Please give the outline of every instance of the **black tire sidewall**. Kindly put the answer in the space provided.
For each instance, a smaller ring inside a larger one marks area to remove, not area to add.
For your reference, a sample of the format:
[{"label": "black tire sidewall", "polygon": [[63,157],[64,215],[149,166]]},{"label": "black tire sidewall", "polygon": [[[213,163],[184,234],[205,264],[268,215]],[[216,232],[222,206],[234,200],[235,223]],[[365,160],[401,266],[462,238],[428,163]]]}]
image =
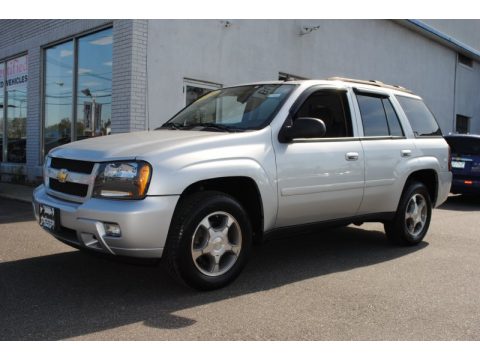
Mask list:
[{"label": "black tire sidewall", "polygon": [[[415,183],[410,184],[403,196],[401,206],[396,216],[397,216],[396,222],[397,227],[396,231],[400,230],[402,240],[407,244],[414,245],[420,243],[423,239],[428,231],[431,219],[432,207],[429,193],[427,188],[423,184],[418,182],[413,182]],[[425,224],[422,230],[418,235],[414,236],[409,233],[407,227],[405,219],[405,215],[407,206],[410,200],[415,194],[420,194],[425,198],[427,209],[427,216]]]},{"label": "black tire sidewall", "polygon": [[[204,199],[195,207],[188,212],[184,222],[181,226],[181,231],[178,240],[177,269],[181,277],[188,285],[199,289],[206,290],[215,289],[224,286],[234,280],[242,270],[251,251],[252,233],[250,221],[243,207],[233,198],[226,194],[218,193],[205,194]],[[206,216],[217,211],[223,211],[233,216],[238,223],[242,234],[242,247],[238,258],[233,267],[224,274],[217,276],[209,276],[200,272],[195,265],[191,253],[192,240],[193,235],[199,224]]]}]

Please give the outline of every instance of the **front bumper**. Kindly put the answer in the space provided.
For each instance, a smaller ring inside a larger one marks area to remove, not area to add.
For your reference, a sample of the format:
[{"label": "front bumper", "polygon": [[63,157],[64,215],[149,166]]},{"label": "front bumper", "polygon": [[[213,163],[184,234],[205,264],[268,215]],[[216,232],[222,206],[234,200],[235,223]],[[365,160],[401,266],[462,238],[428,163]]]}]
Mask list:
[{"label": "front bumper", "polygon": [[[148,196],[142,200],[115,200],[90,198],[82,204],[61,200],[46,193],[45,187],[42,185],[34,190],[32,201],[36,218],[38,219],[39,207],[40,203],[59,209],[59,230],[55,232],[49,232],[58,239],[75,247],[83,247],[102,252],[118,255],[137,257],[160,258],[162,255],[171,221],[179,196]],[[113,237],[105,235],[104,222],[120,224],[121,232],[121,237]]]}]

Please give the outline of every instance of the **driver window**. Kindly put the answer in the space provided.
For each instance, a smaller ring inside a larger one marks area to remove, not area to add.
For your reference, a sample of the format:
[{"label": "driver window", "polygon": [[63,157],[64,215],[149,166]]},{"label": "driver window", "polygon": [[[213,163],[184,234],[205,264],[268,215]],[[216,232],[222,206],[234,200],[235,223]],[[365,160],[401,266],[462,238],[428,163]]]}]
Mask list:
[{"label": "driver window", "polygon": [[353,134],[351,120],[346,95],[344,92],[332,91],[320,91],[314,93],[305,101],[297,112],[296,117],[310,117],[320,119],[325,123],[326,131],[325,138],[353,137]]}]

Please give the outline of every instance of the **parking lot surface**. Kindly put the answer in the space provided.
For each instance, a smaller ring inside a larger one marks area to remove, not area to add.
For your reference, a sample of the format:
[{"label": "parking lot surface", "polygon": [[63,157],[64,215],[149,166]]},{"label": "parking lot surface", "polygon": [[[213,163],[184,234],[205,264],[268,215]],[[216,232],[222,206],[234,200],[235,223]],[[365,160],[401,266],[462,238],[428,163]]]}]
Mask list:
[{"label": "parking lot surface", "polygon": [[381,224],[368,224],[328,230],[282,239],[276,239],[255,247],[252,259],[238,279],[226,288],[212,292],[195,292],[174,282],[158,264],[113,259],[87,254],[62,244],[39,228],[33,217],[31,204],[0,198],[0,340],[54,340],[67,339],[100,340],[480,340],[480,200],[460,197],[451,197],[441,208],[434,211],[431,226],[425,242],[415,247],[398,247],[388,244]]}]

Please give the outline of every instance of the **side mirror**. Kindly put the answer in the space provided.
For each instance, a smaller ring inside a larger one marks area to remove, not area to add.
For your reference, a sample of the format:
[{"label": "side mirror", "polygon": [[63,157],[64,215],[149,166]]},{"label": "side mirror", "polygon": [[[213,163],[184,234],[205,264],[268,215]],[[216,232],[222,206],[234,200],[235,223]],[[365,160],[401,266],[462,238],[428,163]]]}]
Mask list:
[{"label": "side mirror", "polygon": [[320,119],[308,117],[299,117],[292,121],[292,125],[287,125],[282,128],[279,134],[279,141],[282,143],[286,143],[290,142],[295,139],[308,138],[320,138],[324,136],[326,132],[326,127],[324,122]]}]

